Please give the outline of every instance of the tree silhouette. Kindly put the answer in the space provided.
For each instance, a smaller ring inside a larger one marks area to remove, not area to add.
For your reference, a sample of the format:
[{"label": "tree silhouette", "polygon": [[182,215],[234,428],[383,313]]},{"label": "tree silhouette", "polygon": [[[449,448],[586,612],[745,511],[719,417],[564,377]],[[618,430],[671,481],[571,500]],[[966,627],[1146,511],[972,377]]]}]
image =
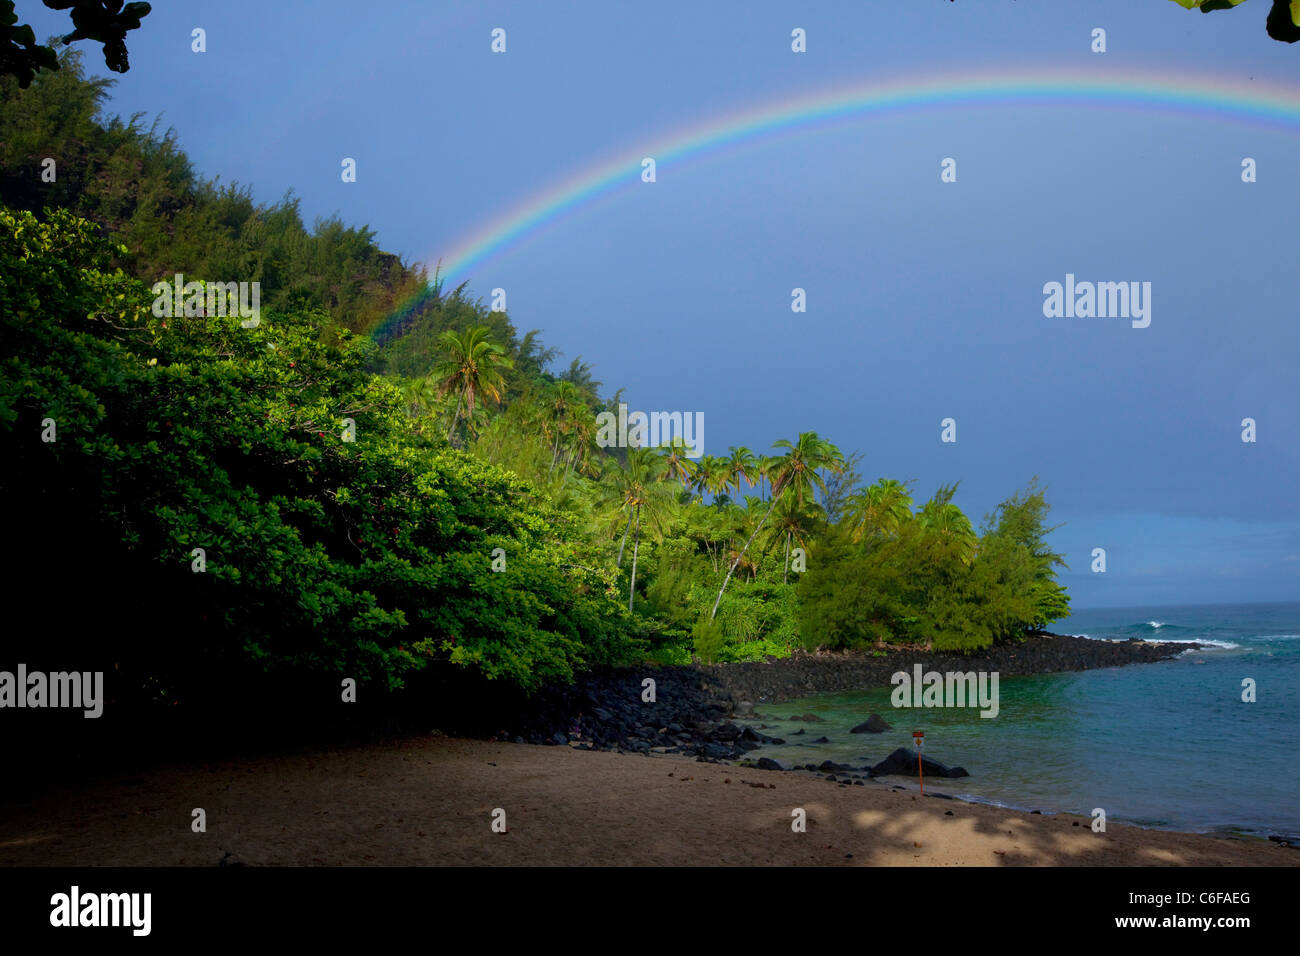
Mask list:
[{"label": "tree silhouette", "polygon": [[[74,30],[61,38],[60,42],[65,45],[87,39],[102,43],[106,66],[113,72],[124,73],[129,71],[128,52],[125,43],[126,33],[141,26],[141,19],[152,11],[148,2],[132,2],[124,5],[122,0],[43,0],[46,7],[56,10],[70,10]],[[37,44],[31,26],[18,24],[14,0],[0,0],[0,75],[14,76],[22,89],[29,87],[36,73],[41,70],[55,71],[59,69],[58,58],[52,46]]]}]

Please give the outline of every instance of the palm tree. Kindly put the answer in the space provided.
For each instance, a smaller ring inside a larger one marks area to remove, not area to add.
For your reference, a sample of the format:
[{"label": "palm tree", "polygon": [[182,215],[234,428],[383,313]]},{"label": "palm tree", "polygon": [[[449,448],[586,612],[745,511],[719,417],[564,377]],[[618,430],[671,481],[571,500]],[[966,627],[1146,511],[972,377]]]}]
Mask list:
[{"label": "palm tree", "polygon": [[849,498],[846,518],[854,541],[878,534],[889,536],[895,535],[912,516],[913,500],[906,485],[896,480],[881,478],[875,484],[857,491]]},{"label": "palm tree", "polygon": [[476,403],[480,396],[500,403],[504,386],[502,370],[512,368],[513,364],[503,347],[488,340],[489,328],[477,325],[460,333],[451,330],[443,331],[437,342],[446,355],[434,367],[431,374],[441,395],[453,393],[457,396],[456,408],[447,435],[454,444],[456,426],[460,418],[462,403],[468,410],[468,416],[472,418]]},{"label": "palm tree", "polygon": [[729,448],[730,456],[728,460],[728,485],[735,488],[736,494],[740,494],[740,482],[742,477],[751,488],[755,484],[756,478],[757,460],[752,452],[744,446],[738,447],[733,446]]},{"label": "palm tree", "polygon": [[618,555],[617,566],[621,568],[621,560],[629,529],[634,528],[634,548],[629,596],[629,612],[633,607],[641,526],[644,517],[649,527],[657,533],[661,530],[671,498],[671,491],[658,479],[663,463],[651,448],[633,448],[626,449],[626,460],[621,467],[612,471],[610,481],[622,511],[626,512],[628,517]]},{"label": "palm tree", "polygon": [[760,482],[760,490],[764,500],[767,500],[766,484],[771,478],[779,464],[780,456],[758,456],[754,471]]},{"label": "palm tree", "polygon": [[595,419],[583,406],[583,411],[571,418],[564,444],[567,469],[592,478],[597,473],[595,463],[599,455],[599,449],[595,442]]},{"label": "palm tree", "polygon": [[[826,491],[825,483],[818,471],[831,465],[838,450],[834,446],[820,438],[815,432],[804,432],[799,435],[795,443],[784,440],[777,441],[772,447],[787,449],[786,454],[779,460],[773,482],[783,485],[801,504],[808,498],[815,500],[816,490]],[[775,488],[772,498],[776,498]]]},{"label": "palm tree", "polygon": [[548,429],[554,437],[551,471],[558,460],[562,437],[572,431],[579,417],[585,417],[588,410],[584,394],[578,386],[568,381],[558,381],[547,393],[544,402],[548,415]]},{"label": "palm tree", "polygon": [[775,509],[775,504],[782,494],[792,493],[798,503],[802,504],[809,490],[819,488],[825,493],[825,484],[817,473],[818,468],[825,467],[835,451],[834,446],[820,438],[815,432],[800,433],[794,444],[784,439],[774,443],[773,448],[786,448],[786,454],[781,458],[772,473],[773,487],[772,495],[773,507],[768,508],[747,542],[733,561],[713,606],[710,619],[715,617],[726,587],[740,560]]},{"label": "palm tree", "polygon": [[726,490],[730,485],[730,477],[727,471],[729,461],[715,456],[707,455],[701,457],[695,464],[692,486],[700,495],[701,503],[705,492],[716,495]]},{"label": "palm tree", "polygon": [[695,470],[695,463],[685,455],[688,450],[682,436],[674,436],[669,445],[660,446],[659,452],[663,459],[663,470],[659,478],[666,481],[675,480],[681,482],[683,487],[690,488]]},{"label": "palm tree", "polygon": [[798,502],[792,495],[787,495],[774,505],[775,515],[772,525],[773,541],[783,539],[785,549],[783,583],[788,583],[789,557],[792,542],[803,548],[825,513],[821,506],[814,503],[805,504]]},{"label": "palm tree", "polygon": [[414,429],[423,434],[426,419],[436,415],[439,402],[436,386],[426,377],[404,380],[399,387],[405,413],[410,418],[416,420]]}]

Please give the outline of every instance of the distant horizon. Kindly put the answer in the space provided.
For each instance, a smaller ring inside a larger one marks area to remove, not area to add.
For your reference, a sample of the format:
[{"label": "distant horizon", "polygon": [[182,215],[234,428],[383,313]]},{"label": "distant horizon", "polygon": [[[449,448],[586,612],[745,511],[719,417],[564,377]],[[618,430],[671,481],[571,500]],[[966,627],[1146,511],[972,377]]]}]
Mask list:
[{"label": "distant horizon", "polygon": [[[1197,603],[1154,604],[1144,605],[1096,605],[1085,607],[1072,608],[1070,616],[1077,612],[1107,610],[1132,610],[1174,608],[1184,608],[1188,609],[1201,608],[1246,607],[1277,605],[1293,605],[1300,606],[1300,599],[1292,599],[1286,600],[1274,600],[1231,602]],[[1067,616],[1057,620],[1068,620]]]}]

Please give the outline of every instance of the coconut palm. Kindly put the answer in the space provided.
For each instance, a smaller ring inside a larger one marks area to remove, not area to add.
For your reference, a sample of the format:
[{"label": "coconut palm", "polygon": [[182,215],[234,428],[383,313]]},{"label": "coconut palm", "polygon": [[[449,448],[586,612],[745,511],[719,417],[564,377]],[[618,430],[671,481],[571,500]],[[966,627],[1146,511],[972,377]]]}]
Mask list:
[{"label": "coconut palm", "polygon": [[566,469],[588,477],[595,477],[598,473],[597,466],[600,450],[595,441],[596,432],[594,416],[587,414],[580,414],[571,419],[569,430],[564,439]]},{"label": "coconut palm", "polygon": [[784,545],[784,566],[783,583],[788,583],[789,559],[792,544],[805,548],[810,538],[824,517],[824,511],[821,506],[814,503],[801,503],[791,495],[785,495],[773,505],[774,513],[769,529],[770,545],[782,541]]},{"label": "coconut palm", "polygon": [[701,457],[695,464],[694,472],[692,480],[692,487],[700,495],[701,503],[705,493],[717,495],[726,490],[730,485],[730,477],[728,471],[728,460],[715,456],[707,455]]},{"label": "coconut palm", "polygon": [[773,499],[777,497],[775,485],[782,485],[786,492],[794,495],[800,503],[814,498],[819,489],[824,495],[827,489],[824,481],[818,472],[833,465],[839,449],[822,439],[814,432],[801,433],[793,444],[787,440],[777,441],[772,447],[786,449],[786,453],[779,461],[773,477],[774,485]]},{"label": "coconut palm", "polygon": [[728,549],[727,556],[728,561],[734,563],[741,579],[751,581],[756,579],[758,571],[758,565],[752,557],[733,547]]},{"label": "coconut palm", "polygon": [[551,466],[553,471],[559,457],[562,439],[572,431],[578,422],[588,417],[589,411],[584,394],[578,386],[568,381],[558,381],[549,389],[543,401],[548,417],[548,432],[552,439],[553,452]]},{"label": "coconut palm", "polygon": [[779,464],[780,456],[757,456],[754,471],[759,480],[760,486],[760,492],[764,500],[767,500],[767,485]]},{"label": "coconut palm", "polygon": [[620,510],[628,516],[620,546],[616,566],[620,567],[629,529],[633,529],[634,546],[628,607],[630,612],[633,607],[642,520],[657,536],[661,532],[672,503],[671,490],[658,480],[663,461],[649,448],[628,448],[622,466],[611,470],[609,477],[610,486],[616,495]]},{"label": "coconut palm", "polygon": [[849,498],[846,519],[852,538],[855,542],[879,534],[893,537],[912,516],[913,500],[906,485],[896,480],[881,478],[875,484],[857,491]]},{"label": "coconut palm", "polygon": [[431,375],[441,395],[456,394],[456,406],[448,433],[450,441],[455,442],[455,431],[464,405],[471,420],[479,398],[486,398],[500,403],[505,382],[501,370],[512,368],[513,364],[502,346],[490,341],[488,328],[476,325],[459,334],[453,330],[444,331],[437,342],[444,355],[434,366]]},{"label": "coconut palm", "polygon": [[669,481],[673,480],[678,481],[687,489],[691,486],[695,470],[695,464],[686,454],[689,450],[681,436],[674,436],[669,444],[660,446],[659,453],[663,459],[663,470],[660,476],[660,480]]},{"label": "coconut palm", "polygon": [[729,448],[730,455],[727,461],[728,486],[734,487],[737,495],[741,493],[740,482],[742,478],[750,488],[756,483],[757,460],[752,452],[744,446],[738,447],[733,446]]},{"label": "coconut palm", "polygon": [[773,506],[768,509],[731,565],[712,608],[710,619],[715,617],[727,585],[738,564],[775,509],[775,504],[783,494],[790,494],[801,504],[819,488],[825,493],[825,484],[816,471],[820,468],[827,467],[838,450],[814,432],[803,432],[793,443],[784,439],[774,443],[773,448],[786,448],[786,454],[782,456],[772,473],[773,488],[772,495]]}]

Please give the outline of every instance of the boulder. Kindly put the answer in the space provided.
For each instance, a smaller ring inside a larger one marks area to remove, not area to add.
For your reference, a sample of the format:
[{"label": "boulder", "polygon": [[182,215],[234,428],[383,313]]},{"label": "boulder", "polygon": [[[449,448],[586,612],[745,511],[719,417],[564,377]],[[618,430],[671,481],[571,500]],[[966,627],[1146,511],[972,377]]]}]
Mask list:
[{"label": "boulder", "polygon": [[852,728],[850,732],[855,734],[864,733],[880,733],[893,728],[877,714],[871,714],[865,722]]},{"label": "boulder", "polygon": [[725,723],[718,727],[711,736],[714,740],[723,741],[733,741],[742,736],[742,730],[733,723]]},{"label": "boulder", "polygon": [[736,703],[733,713],[737,716],[745,716],[751,714],[754,706],[751,701],[743,700]]},{"label": "boulder", "polygon": [[778,770],[783,771],[787,769],[782,763],[771,758],[763,757],[758,760],[756,766],[758,769],[771,770]]},{"label": "boulder", "polygon": [[[918,763],[915,751],[899,747],[883,760],[870,768],[869,772],[872,777],[891,775],[918,776]],[[951,768],[927,756],[923,756],[920,761],[925,776],[956,778],[969,776],[966,770],[960,767]]]}]

